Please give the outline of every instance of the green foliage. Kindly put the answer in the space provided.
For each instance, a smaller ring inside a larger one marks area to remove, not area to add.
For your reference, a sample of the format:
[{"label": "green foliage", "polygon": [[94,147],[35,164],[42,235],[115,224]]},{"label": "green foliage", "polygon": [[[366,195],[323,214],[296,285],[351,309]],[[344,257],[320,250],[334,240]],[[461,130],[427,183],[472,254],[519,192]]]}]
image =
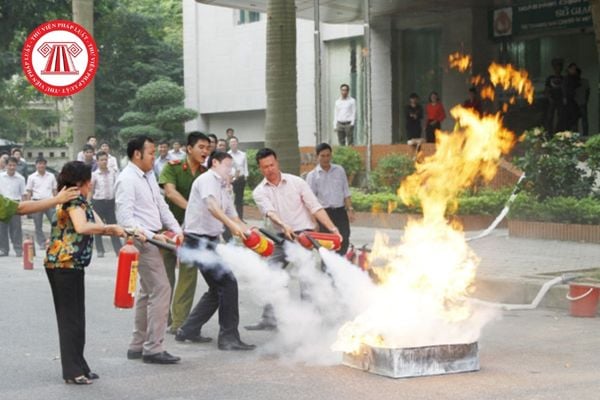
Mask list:
[{"label": "green foliage", "polygon": [[183,136],[184,130],[184,122],[197,117],[197,111],[183,107],[183,88],[168,80],[161,79],[147,84],[139,88],[134,99],[131,103],[135,111],[126,111],[118,120],[125,125],[131,125],[119,130],[122,138],[129,138],[134,135],[142,133],[147,134],[158,139],[170,139]]},{"label": "green foliage", "polygon": [[464,215],[482,215],[495,216],[499,214],[510,196],[511,192],[510,188],[499,190],[492,190],[486,189],[474,194],[464,193],[457,199],[458,207],[455,214]]},{"label": "green foliage", "polygon": [[585,146],[586,151],[588,158],[588,165],[591,169],[596,171],[600,170],[600,134],[591,137],[586,141]]},{"label": "green foliage", "polygon": [[534,197],[526,193],[521,193],[511,208],[509,218],[543,222],[550,222],[580,224],[600,224],[600,200],[590,197],[579,198],[569,197],[559,197],[549,198],[543,201],[536,201]]},{"label": "green foliage", "polygon": [[527,180],[526,188],[532,192],[540,201],[550,197],[565,196],[573,196],[579,198],[587,197],[592,191],[593,178],[586,171],[579,167],[579,161],[585,155],[585,146],[579,139],[579,134],[570,132],[558,132],[550,138],[538,127],[524,133],[524,139],[522,145],[524,152],[524,156],[515,158],[515,164],[525,172]]},{"label": "green foliage", "polygon": [[382,158],[375,169],[371,174],[371,187],[378,191],[395,192],[404,178],[412,174],[415,170],[414,161],[409,157],[403,154],[391,154]]},{"label": "green foliage", "polygon": [[334,148],[332,158],[332,162],[336,164],[341,165],[345,170],[348,177],[352,176],[363,169],[363,164],[362,159],[359,152],[355,149],[349,146],[342,146]]},{"label": "green foliage", "polygon": [[247,179],[247,188],[253,189],[263,180],[263,176],[259,169],[255,159],[257,151],[256,149],[247,149],[246,153],[248,164],[249,175]]}]

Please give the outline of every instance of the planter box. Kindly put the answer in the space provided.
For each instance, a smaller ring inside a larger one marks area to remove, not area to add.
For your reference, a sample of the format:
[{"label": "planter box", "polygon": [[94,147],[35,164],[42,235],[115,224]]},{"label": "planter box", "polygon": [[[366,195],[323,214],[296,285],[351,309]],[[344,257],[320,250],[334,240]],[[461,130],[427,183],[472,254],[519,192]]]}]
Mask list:
[{"label": "planter box", "polygon": [[508,226],[509,236],[552,240],[575,241],[581,242],[600,243],[600,225],[591,225],[569,224],[545,222],[526,221],[520,220],[508,220]]}]

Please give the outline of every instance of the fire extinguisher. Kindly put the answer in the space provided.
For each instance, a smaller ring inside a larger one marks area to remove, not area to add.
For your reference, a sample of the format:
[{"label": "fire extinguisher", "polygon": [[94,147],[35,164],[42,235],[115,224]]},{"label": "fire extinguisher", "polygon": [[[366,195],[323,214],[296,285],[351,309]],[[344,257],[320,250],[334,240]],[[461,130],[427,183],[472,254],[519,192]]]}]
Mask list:
[{"label": "fire extinguisher", "polygon": [[304,231],[298,235],[297,239],[300,244],[304,247],[308,249],[312,249],[314,247],[312,243],[306,236],[310,236],[314,240],[318,241],[321,246],[333,251],[339,250],[341,246],[341,241],[338,235],[330,233],[317,232],[313,231]]},{"label": "fire extinguisher", "polygon": [[363,270],[368,270],[369,268],[369,258],[368,254],[371,250],[367,248],[367,245],[363,245],[359,251],[357,259],[358,266]]},{"label": "fire extinguisher", "polygon": [[356,253],[355,248],[353,244],[349,244],[349,247],[345,255],[345,258],[352,263],[355,263]]},{"label": "fire extinguisher", "polygon": [[268,239],[264,236],[259,233],[254,229],[246,233],[246,238],[243,242],[245,246],[256,252],[258,254],[264,257],[268,257],[272,254],[274,250],[274,246],[273,242]]},{"label": "fire extinguisher", "polygon": [[31,237],[27,236],[22,245],[23,268],[26,270],[32,270],[34,266],[33,262],[34,260],[34,243]]},{"label": "fire extinguisher", "polygon": [[134,304],[137,281],[139,252],[133,244],[133,238],[128,238],[126,245],[121,248],[118,259],[118,264],[115,288],[114,305],[118,308],[132,308]]}]

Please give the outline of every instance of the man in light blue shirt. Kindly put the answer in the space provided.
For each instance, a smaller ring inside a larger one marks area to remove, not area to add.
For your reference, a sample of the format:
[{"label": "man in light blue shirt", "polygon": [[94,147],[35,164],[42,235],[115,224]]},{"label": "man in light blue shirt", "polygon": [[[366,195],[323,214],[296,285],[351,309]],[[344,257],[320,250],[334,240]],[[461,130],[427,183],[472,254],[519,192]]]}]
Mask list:
[{"label": "man in light blue shirt", "polygon": [[153,171],[155,155],[155,146],[153,140],[146,136],[138,136],[128,141],[127,154],[130,161],[118,177],[115,188],[117,222],[122,226],[136,229],[142,242],[138,247],[140,251],[139,264],[140,287],[135,312],[135,326],[133,336],[127,355],[130,360],[142,358],[145,363],[168,364],[176,363],[181,359],[170,354],[163,349],[163,342],[167,326],[171,289],[162,257],[157,247],[145,242],[146,237],[164,241],[168,239],[160,232],[165,228],[177,234],[182,239],[182,230],[162,196]]}]

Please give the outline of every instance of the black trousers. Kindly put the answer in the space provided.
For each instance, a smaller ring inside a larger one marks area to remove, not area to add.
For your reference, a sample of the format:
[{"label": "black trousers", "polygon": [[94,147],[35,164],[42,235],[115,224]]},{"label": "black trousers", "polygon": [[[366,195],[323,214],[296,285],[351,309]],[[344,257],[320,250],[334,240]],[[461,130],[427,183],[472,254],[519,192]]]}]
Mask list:
[{"label": "black trousers", "polygon": [[[329,217],[338,229],[343,239],[341,246],[341,248],[336,252],[341,255],[345,255],[349,246],[350,230],[350,225],[348,216],[347,212],[343,206],[338,208],[326,208],[325,210]],[[329,232],[323,225],[319,223],[320,230],[324,232]]]},{"label": "black trousers", "polygon": [[[116,224],[115,207],[115,200],[114,199],[110,200],[92,200],[93,207],[98,214],[106,224]],[[116,255],[118,256],[122,243],[119,237],[115,236],[110,236],[111,240],[113,249]],[[95,235],[94,239],[98,253],[103,253],[105,252],[103,243],[101,235]]]},{"label": "black trousers", "polygon": [[426,132],[426,142],[431,143],[435,143],[435,131],[441,129],[441,125],[440,122],[436,121],[435,123],[429,123],[432,121],[427,121]]},{"label": "black trousers", "polygon": [[[194,266],[199,269],[208,286],[208,290],[194,307],[184,323],[180,328],[186,336],[196,336],[200,334],[202,326],[218,311],[219,323],[220,328],[218,342],[223,343],[240,340],[238,328],[239,320],[238,288],[236,279],[231,271],[221,264],[205,264],[201,262],[194,262]],[[208,250],[214,251],[218,242],[218,237],[196,236],[192,237],[185,235],[184,246],[194,249],[204,247]]]},{"label": "black trousers", "polygon": [[240,219],[243,219],[243,214],[244,192],[246,184],[246,180],[244,176],[240,176],[239,178],[233,181],[232,185],[234,196],[234,202],[237,213]]},{"label": "black trousers", "polygon": [[75,269],[46,269],[53,297],[57,320],[63,379],[71,379],[89,373],[90,369],[84,357],[85,335],[85,303],[84,280],[84,271]]},{"label": "black trousers", "polygon": [[15,215],[10,219],[8,223],[4,223],[0,222],[0,250],[7,254],[9,253],[9,236],[13,246],[13,248],[16,254],[22,254],[22,223],[20,215]]}]

